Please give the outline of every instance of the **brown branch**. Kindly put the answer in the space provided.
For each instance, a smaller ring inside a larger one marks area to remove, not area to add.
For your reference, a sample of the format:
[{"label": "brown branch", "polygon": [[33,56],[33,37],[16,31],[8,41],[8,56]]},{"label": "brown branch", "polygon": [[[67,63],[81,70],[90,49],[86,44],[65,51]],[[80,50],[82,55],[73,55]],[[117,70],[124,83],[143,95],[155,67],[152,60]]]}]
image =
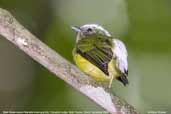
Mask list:
[{"label": "brown branch", "polygon": [[7,11],[3,9],[0,8],[0,35],[7,39],[11,42],[13,43],[27,54],[33,59],[38,62],[46,68],[51,72],[77,90],[89,98],[107,111],[112,114],[138,114],[134,108],[123,100],[109,92],[105,89],[99,85],[93,80],[76,68],[76,67],[66,60],[53,50],[49,48],[46,44],[43,43],[26,29]]}]

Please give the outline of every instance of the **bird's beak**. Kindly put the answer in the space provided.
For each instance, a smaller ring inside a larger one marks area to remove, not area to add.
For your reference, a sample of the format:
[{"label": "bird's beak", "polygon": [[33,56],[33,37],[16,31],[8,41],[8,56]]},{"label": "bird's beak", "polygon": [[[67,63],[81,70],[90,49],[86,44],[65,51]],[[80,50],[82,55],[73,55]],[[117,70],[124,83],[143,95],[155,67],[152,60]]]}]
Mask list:
[{"label": "bird's beak", "polygon": [[81,31],[79,27],[75,26],[71,26],[71,29],[75,31],[77,33]]}]

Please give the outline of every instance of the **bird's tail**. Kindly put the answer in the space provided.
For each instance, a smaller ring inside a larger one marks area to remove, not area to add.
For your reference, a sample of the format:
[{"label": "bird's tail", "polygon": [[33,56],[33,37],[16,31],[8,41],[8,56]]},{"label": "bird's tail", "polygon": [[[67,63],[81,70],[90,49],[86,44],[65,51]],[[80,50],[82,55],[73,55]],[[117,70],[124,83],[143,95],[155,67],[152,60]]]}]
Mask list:
[{"label": "bird's tail", "polygon": [[117,78],[117,79],[125,86],[129,83],[127,77],[128,76],[123,75]]}]

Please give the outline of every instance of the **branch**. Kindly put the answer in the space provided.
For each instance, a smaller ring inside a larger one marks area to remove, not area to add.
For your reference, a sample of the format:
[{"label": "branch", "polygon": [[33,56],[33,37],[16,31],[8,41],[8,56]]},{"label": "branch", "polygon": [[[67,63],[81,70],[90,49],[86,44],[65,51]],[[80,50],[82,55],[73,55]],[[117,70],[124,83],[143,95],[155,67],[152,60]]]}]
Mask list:
[{"label": "branch", "polygon": [[53,50],[49,48],[46,44],[43,43],[26,29],[7,11],[3,9],[0,8],[0,34],[11,42],[13,43],[27,54],[33,59],[38,62],[46,68],[51,72],[77,90],[89,98],[97,104],[99,105],[107,111],[112,114],[138,114],[134,108],[123,100],[109,92],[105,89],[99,85],[93,80],[89,77],[76,68],[76,67],[66,60]]}]

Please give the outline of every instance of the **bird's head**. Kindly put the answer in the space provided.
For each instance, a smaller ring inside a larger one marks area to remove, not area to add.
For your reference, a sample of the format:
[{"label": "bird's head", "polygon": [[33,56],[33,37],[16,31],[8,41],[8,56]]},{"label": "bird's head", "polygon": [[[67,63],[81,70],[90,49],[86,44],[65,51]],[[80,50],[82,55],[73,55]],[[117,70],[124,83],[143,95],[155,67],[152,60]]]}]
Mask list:
[{"label": "bird's head", "polygon": [[97,24],[86,24],[80,27],[74,26],[70,27],[77,33],[77,41],[78,41],[83,38],[88,38],[92,36],[100,36],[111,37],[111,36],[107,30],[106,30],[101,26]]}]

